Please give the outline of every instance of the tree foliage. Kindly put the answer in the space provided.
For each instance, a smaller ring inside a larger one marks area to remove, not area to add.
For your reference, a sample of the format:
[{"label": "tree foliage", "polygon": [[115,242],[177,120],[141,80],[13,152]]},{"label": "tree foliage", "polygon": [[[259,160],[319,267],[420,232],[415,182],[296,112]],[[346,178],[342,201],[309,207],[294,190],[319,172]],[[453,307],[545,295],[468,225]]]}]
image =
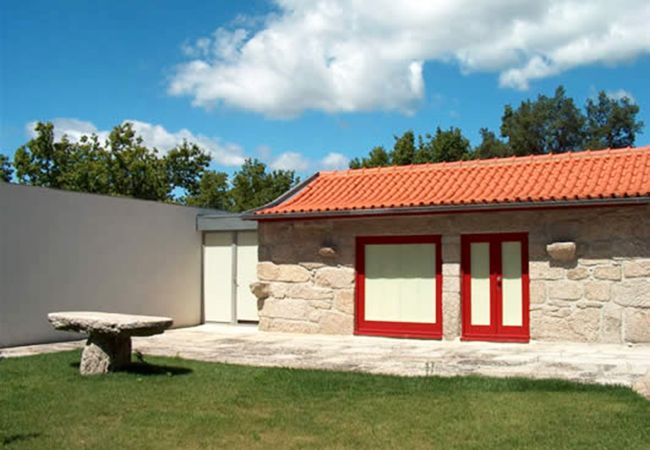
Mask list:
[{"label": "tree foliage", "polygon": [[26,144],[17,149],[14,156],[14,163],[17,177],[20,182],[37,186],[54,187],[62,187],[63,181],[60,176],[67,171],[69,160],[69,142],[66,137],[56,144],[54,137],[54,126],[50,123],[38,123],[35,127],[36,137],[32,139]]},{"label": "tree foliage", "polygon": [[510,148],[507,144],[498,138],[495,133],[486,128],[481,128],[479,132],[481,136],[481,141],[478,146],[475,147],[473,155],[475,158],[480,159],[496,158],[503,157],[512,156]]},{"label": "tree foliage", "polygon": [[296,184],[298,180],[295,175],[294,171],[278,170],[267,172],[265,164],[256,159],[246,159],[240,170],[233,175],[232,184],[230,195],[232,201],[231,210],[237,212],[248,210],[268,203],[276,198]]},{"label": "tree foliage", "polygon": [[506,139],[513,154],[518,155],[553,153],[581,150],[584,144],[584,131],[585,119],[583,114],[575,105],[573,99],[567,98],[564,88],[560,86],[556,89],[554,97],[539,95],[535,101],[527,100],[521,103],[517,109],[513,109],[510,105],[505,106],[502,118],[501,135]]},{"label": "tree foliage", "polygon": [[64,135],[57,143],[52,123],[38,123],[35,128],[36,136],[17,150],[14,157],[17,178],[20,183],[69,190],[131,197],[150,200],[171,201],[195,206],[236,211],[242,211],[260,206],[270,201],[294,185],[298,180],[293,171],[275,171],[268,173],[265,165],[257,160],[247,160],[231,181],[226,173],[209,170],[211,156],[194,143],[184,142],[164,154],[153,148],[148,148],[134,130],[132,124],[126,123],[114,127],[105,143],[101,142],[96,135],[84,136],[77,142],[72,142]]},{"label": "tree foliage", "polygon": [[369,153],[367,157],[357,158],[350,161],[349,168],[358,168],[381,167],[397,165],[420,164],[424,163],[450,161],[469,158],[471,151],[471,146],[469,141],[458,128],[452,127],[447,130],[437,128],[434,135],[417,136],[417,144],[413,130],[406,131],[402,136],[394,136],[395,141],[392,149],[388,152],[381,146],[374,147]]},{"label": "tree foliage", "polygon": [[391,157],[387,151],[381,146],[377,146],[372,149],[369,153],[368,157],[359,158],[355,158],[351,160],[349,164],[350,168],[358,169],[359,168],[364,168],[381,167],[391,165]]},{"label": "tree foliage", "polygon": [[172,185],[167,176],[166,165],[166,158],[160,158],[157,149],[150,149],[145,146],[141,137],[137,136],[131,124],[125,123],[114,128],[109,135],[107,144],[109,152],[109,171],[112,194],[151,200],[169,200]]},{"label": "tree foliage", "polygon": [[642,121],[637,121],[636,117],[639,112],[640,108],[627,97],[619,99],[614,99],[608,96],[604,92],[600,92],[596,101],[588,99],[586,105],[586,119],[587,147],[592,149],[609,148],[619,148],[633,146],[637,134],[641,132],[644,125]]},{"label": "tree foliage", "polygon": [[459,128],[451,127],[447,130],[443,130],[438,127],[434,135],[426,135],[426,139],[421,139],[416,158],[416,163],[442,162],[446,162],[462,160],[468,158],[470,153],[471,147],[469,140],[464,136]]},{"label": "tree foliage", "polygon": [[415,138],[413,131],[409,130],[400,137],[395,136],[395,141],[393,150],[390,156],[391,164],[396,165],[407,165],[413,163],[416,155]]},{"label": "tree foliage", "polygon": [[[171,186],[178,187],[184,189],[188,197],[196,197],[202,189],[201,182],[211,161],[211,156],[201,149],[198,145],[184,141],[182,144],[170,150],[166,156],[165,161],[168,179]],[[228,181],[226,176],[225,181]]]},{"label": "tree foliage", "polygon": [[228,211],[232,210],[232,201],[229,190],[228,177],[227,173],[208,170],[203,173],[200,179],[196,192],[184,198],[184,202],[191,206],[224,210]]},{"label": "tree foliage", "polygon": [[452,127],[444,131],[438,127],[433,135],[417,136],[417,140],[412,130],[407,131],[400,137],[395,137],[394,147],[389,152],[380,147],[374,147],[366,157],[352,159],[350,168],[371,167],[453,161],[476,158],[480,159],[535,154],[558,153],[588,149],[613,148],[633,146],[636,138],[643,128],[643,122],[636,119],[640,108],[628,98],[615,99],[600,91],[596,100],[588,99],[585,104],[584,111],[577,107],[573,99],[567,96],[564,88],[560,85],[551,96],[539,95],[536,99],[523,101],[516,107],[506,105],[502,116],[499,136],[485,127],[479,130],[481,140],[477,146],[472,148],[469,141],[458,128]]},{"label": "tree foliage", "polygon": [[5,154],[0,154],[0,181],[10,182],[12,176],[13,170],[10,164],[9,158]]}]

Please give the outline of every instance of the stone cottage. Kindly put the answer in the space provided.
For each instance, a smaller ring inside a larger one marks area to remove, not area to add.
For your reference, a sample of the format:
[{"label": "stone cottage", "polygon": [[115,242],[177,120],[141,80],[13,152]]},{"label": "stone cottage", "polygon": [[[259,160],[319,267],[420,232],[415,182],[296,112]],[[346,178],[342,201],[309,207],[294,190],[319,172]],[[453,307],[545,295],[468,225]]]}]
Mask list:
[{"label": "stone cottage", "polygon": [[259,329],[289,332],[374,335],[423,338],[527,342],[531,339],[613,343],[650,343],[650,147],[328,172],[318,173],[272,203],[249,213],[246,218],[258,221],[259,243],[258,281],[252,291],[258,296]]}]

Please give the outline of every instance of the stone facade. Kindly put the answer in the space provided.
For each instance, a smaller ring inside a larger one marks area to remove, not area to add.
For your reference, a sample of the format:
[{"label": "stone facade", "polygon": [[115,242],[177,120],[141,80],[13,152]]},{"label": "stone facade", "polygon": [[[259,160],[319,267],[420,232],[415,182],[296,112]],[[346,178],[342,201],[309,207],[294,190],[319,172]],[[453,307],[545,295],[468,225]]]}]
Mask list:
[{"label": "stone facade", "polygon": [[[527,232],[529,237],[530,311],[530,339],[612,343],[650,343],[650,205],[637,206],[489,212],[361,218],[353,218],[259,222],[259,240],[258,291],[266,293],[259,301],[260,330],[306,333],[352,334],[354,326],[355,236],[433,234],[442,236],[443,314],[444,339],[458,339],[461,333],[460,260],[460,235],[474,233]],[[550,257],[549,243],[575,243],[575,257]]]}]

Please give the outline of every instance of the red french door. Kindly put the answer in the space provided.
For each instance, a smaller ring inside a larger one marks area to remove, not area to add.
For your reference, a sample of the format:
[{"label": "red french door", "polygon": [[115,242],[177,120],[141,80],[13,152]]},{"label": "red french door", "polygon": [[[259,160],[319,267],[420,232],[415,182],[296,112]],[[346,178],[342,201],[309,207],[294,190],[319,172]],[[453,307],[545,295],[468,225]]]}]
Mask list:
[{"label": "red french door", "polygon": [[442,335],[442,306],[441,241],[440,236],[364,236],[356,238],[356,293],[355,334],[382,336],[426,338],[440,339]]},{"label": "red french door", "polygon": [[465,235],[461,237],[462,305],[462,339],[467,340],[480,340],[518,342],[525,342],[529,340],[529,286],[528,263],[528,239],[526,233],[508,233],[506,234],[485,234]]}]

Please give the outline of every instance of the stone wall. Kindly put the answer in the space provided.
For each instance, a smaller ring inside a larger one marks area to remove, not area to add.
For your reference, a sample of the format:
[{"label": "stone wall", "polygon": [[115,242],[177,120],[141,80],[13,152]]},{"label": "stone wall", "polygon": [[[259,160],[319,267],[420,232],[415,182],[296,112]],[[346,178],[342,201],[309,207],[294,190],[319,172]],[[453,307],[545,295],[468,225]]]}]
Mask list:
[{"label": "stone wall", "polygon": [[[530,310],[531,339],[618,343],[625,342],[650,342],[650,205],[636,206],[445,214],[410,216],[261,222],[259,229],[259,255],[258,276],[263,294],[259,301],[260,330],[308,333],[352,334],[354,319],[354,267],[355,237],[363,235],[393,235],[438,234],[442,236],[443,280],[443,330],[445,340],[460,337],[460,235],[466,233],[529,232]],[[576,242],[576,257],[562,263],[550,258],[546,248],[547,244],[562,241]],[[334,252],[321,250],[330,247]]]}]

